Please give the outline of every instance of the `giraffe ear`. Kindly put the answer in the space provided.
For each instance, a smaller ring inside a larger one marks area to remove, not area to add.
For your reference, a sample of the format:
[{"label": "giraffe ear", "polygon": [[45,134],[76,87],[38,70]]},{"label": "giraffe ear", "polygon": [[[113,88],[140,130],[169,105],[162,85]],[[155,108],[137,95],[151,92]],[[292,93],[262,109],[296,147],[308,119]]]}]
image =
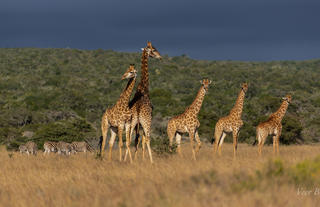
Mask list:
[{"label": "giraffe ear", "polygon": [[209,80],[209,84],[213,83],[212,82],[212,80]]},{"label": "giraffe ear", "polygon": [[141,48],[142,52],[144,49],[145,48]]},{"label": "giraffe ear", "polygon": [[202,80],[200,80],[200,84],[203,84]]}]

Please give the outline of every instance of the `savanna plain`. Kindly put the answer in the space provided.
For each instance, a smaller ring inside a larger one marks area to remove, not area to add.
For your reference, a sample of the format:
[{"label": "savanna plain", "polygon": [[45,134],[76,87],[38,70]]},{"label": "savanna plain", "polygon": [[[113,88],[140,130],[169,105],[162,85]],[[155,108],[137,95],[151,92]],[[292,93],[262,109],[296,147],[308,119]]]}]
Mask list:
[{"label": "savanna plain", "polygon": [[110,162],[106,159],[97,159],[95,153],[79,154],[68,156],[59,156],[55,154],[45,155],[39,151],[37,156],[22,155],[16,152],[8,151],[3,146],[0,151],[1,172],[0,179],[0,206],[6,206],[158,206],[274,206],[317,206],[320,202],[320,145],[300,145],[280,146],[280,156],[274,156],[272,152],[272,145],[263,147],[263,156],[258,158],[257,147],[246,144],[239,144],[237,158],[233,160],[232,151],[232,144],[224,144],[221,157],[213,154],[212,145],[204,143],[197,157],[197,161],[191,160],[191,151],[189,143],[184,143],[182,147],[182,156],[171,154],[154,155],[154,164],[150,164],[147,156],[144,162],[140,152],[133,164],[118,161],[117,149],[114,150],[113,162]]}]

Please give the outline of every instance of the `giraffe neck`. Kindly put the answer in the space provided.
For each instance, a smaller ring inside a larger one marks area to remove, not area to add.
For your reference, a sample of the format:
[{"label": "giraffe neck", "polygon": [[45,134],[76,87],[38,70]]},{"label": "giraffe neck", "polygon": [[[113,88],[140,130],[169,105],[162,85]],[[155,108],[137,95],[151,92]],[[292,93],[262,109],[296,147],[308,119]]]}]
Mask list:
[{"label": "giraffe neck", "polygon": [[245,93],[242,88],[239,94],[236,102],[234,106],[230,112],[230,115],[232,115],[240,119],[241,119],[242,112],[243,108],[243,104],[245,96]]},{"label": "giraffe neck", "polygon": [[192,113],[192,115],[198,115],[198,114],[200,110],[206,93],[204,88],[202,85],[201,88],[199,90],[195,99],[192,103],[186,110],[187,113]]},{"label": "giraffe neck", "polygon": [[286,100],[284,100],[278,110],[269,117],[279,122],[281,122],[287,110],[289,104],[288,103]]},{"label": "giraffe neck", "polygon": [[136,81],[136,77],[132,77],[134,78],[130,78],[127,84],[127,85],[121,94],[119,99],[116,104],[117,105],[119,106],[124,105],[128,106],[129,100],[134,87]]},{"label": "giraffe neck", "polygon": [[148,54],[145,48],[142,53],[141,64],[141,80],[138,86],[137,90],[143,94],[147,94],[148,93],[149,85],[149,81],[148,64]]}]

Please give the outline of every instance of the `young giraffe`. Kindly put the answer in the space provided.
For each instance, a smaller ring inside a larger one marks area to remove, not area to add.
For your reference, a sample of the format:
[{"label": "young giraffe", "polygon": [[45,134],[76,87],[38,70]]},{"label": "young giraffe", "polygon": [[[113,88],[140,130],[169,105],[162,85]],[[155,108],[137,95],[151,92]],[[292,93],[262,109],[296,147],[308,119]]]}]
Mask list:
[{"label": "young giraffe", "polygon": [[[129,79],[128,83],[126,87],[121,94],[120,97],[116,103],[112,108],[108,108],[105,112],[102,118],[101,128],[103,137],[100,152],[101,157],[103,157],[103,153],[106,142],[108,129],[111,128],[111,137],[109,141],[109,153],[108,157],[110,161],[112,158],[112,149],[115,139],[118,130],[119,144],[120,161],[122,161],[122,148],[123,144],[122,139],[122,135],[124,127],[126,132],[126,139],[129,139],[129,134],[131,117],[131,113],[129,107],[129,100],[136,81],[137,72],[134,67],[134,65],[130,65],[130,66],[127,70],[122,77],[122,80]],[[129,151],[130,161],[132,162],[131,154],[130,150],[127,145],[127,150]]]},{"label": "young giraffe", "polygon": [[[151,42],[147,42],[147,46],[144,48],[142,48],[142,54],[141,63],[142,61],[141,70],[141,80],[137,88],[134,98],[130,101],[129,105],[132,115],[131,128],[130,133],[130,137],[127,142],[129,146],[130,142],[131,144],[131,139],[134,129],[136,129],[136,134],[135,147],[136,149],[135,154],[135,158],[138,149],[139,139],[139,125],[141,125],[144,133],[142,138],[143,160],[144,158],[145,144],[147,144],[148,151],[151,164],[153,162],[150,145],[151,120],[152,118],[152,105],[150,101],[149,94],[149,82],[148,61],[148,57],[159,59],[161,59],[160,53],[156,49],[156,48],[152,46]],[[127,155],[128,147],[125,155],[125,160]]]},{"label": "young giraffe", "polygon": [[[195,99],[190,106],[186,108],[185,112],[180,115],[174,117],[169,120],[167,128],[167,132],[170,142],[170,146],[172,146],[173,138],[176,137],[177,149],[180,156],[181,154],[181,147],[180,149],[181,135],[183,133],[187,133],[189,134],[192,151],[192,155],[194,160],[196,160],[196,154],[199,150],[201,146],[201,142],[198,134],[198,130],[200,123],[197,117],[202,105],[203,100],[205,95],[208,90],[209,85],[212,82],[207,79],[205,79],[201,81],[200,80],[201,86]],[[194,137],[197,144],[196,151],[194,148]]]},{"label": "young giraffe", "polygon": [[241,117],[243,109],[243,104],[245,96],[246,93],[248,89],[248,85],[247,83],[243,83],[235,105],[234,106],[231,110],[228,116],[220,118],[216,124],[215,127],[214,138],[215,136],[215,154],[219,149],[219,155],[221,155],[221,149],[226,133],[228,133],[232,132],[233,136],[233,153],[236,158],[237,142],[238,136],[241,126],[242,128],[243,122],[241,119]]},{"label": "young giraffe", "polygon": [[281,134],[282,129],[282,125],[281,122],[287,110],[288,106],[291,101],[291,95],[287,95],[286,97],[282,98],[283,102],[280,107],[275,113],[271,114],[267,121],[261,123],[257,126],[256,131],[256,139],[258,142],[258,150],[259,156],[261,156],[262,150],[262,148],[268,135],[272,135],[273,137],[273,153],[275,153],[275,148],[277,148],[277,155],[279,152],[279,138]]}]

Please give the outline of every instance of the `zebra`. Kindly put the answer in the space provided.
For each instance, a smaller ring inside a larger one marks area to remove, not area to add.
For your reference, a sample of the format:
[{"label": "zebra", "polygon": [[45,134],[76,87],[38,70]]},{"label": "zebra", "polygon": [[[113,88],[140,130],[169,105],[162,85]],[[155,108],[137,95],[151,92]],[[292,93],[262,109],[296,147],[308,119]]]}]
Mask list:
[{"label": "zebra", "polygon": [[57,148],[58,154],[64,153],[66,155],[70,155],[72,152],[72,154],[75,153],[75,152],[71,144],[69,143],[67,143],[63,141],[59,141],[56,146]]},{"label": "zebra", "polygon": [[72,142],[71,144],[73,148],[74,151],[77,152],[84,152],[86,153],[87,151],[92,152],[93,149],[92,148],[89,144],[84,141],[79,142],[75,141],[76,142]]},{"label": "zebra", "polygon": [[30,141],[28,141],[28,142],[19,146],[19,150],[21,154],[24,153],[36,155],[37,153],[37,146],[34,142]]},{"label": "zebra", "polygon": [[27,149],[30,154],[36,155],[37,153],[38,147],[37,149],[37,144],[31,141],[29,141],[25,144],[27,148]]},{"label": "zebra", "polygon": [[23,144],[22,143],[19,147],[19,150],[20,154],[27,153],[27,147]]},{"label": "zebra", "polygon": [[44,150],[44,154],[50,154],[50,152],[54,152],[58,151],[57,148],[57,142],[47,141],[46,141],[43,146]]}]

